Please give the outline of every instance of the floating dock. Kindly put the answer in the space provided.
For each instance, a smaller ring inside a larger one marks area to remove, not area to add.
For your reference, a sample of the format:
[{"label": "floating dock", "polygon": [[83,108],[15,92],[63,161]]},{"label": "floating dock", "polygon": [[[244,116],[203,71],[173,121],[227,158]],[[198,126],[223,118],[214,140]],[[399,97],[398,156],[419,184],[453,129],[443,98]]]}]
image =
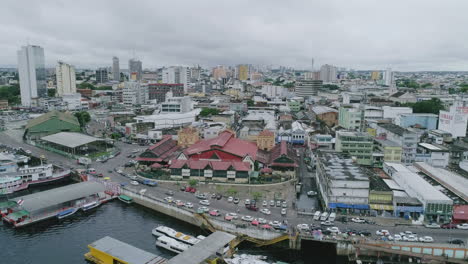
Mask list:
[{"label": "floating dock", "polygon": [[8,207],[2,210],[2,217],[4,221],[12,224],[13,226],[18,227],[30,224],[50,218],[56,217],[65,211],[72,209],[80,209],[92,202],[100,204],[104,203],[116,197],[105,193],[106,191],[106,186],[97,182],[82,182],[61,187],[16,198],[9,201]]},{"label": "floating dock", "polygon": [[[84,255],[87,260],[94,263],[99,264],[113,264],[117,263],[126,264],[167,264],[167,259],[153,254],[113,238],[107,236],[94,242],[87,247],[91,250]],[[194,263],[192,262],[187,262],[183,264]]]}]

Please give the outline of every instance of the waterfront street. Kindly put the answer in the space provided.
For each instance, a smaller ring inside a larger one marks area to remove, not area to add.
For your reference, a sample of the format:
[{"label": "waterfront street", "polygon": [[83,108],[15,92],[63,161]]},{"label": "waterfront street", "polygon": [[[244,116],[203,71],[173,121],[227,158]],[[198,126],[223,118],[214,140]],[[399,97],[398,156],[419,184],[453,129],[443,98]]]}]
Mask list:
[{"label": "waterfront street", "polygon": [[[298,214],[292,207],[292,202],[295,202],[294,193],[287,197],[287,216],[281,216],[280,212],[282,208],[269,206],[265,207],[272,211],[270,215],[263,214],[259,211],[255,212],[246,209],[244,205],[244,200],[253,198],[251,197],[239,197],[241,200],[238,205],[227,201],[227,196],[219,200],[208,198],[210,202],[209,208],[218,210],[223,214],[219,218],[224,217],[225,213],[231,212],[239,215],[239,223],[242,216],[249,215],[255,218],[264,218],[268,221],[281,221],[286,220],[289,226],[294,226],[305,223],[320,226],[320,221],[313,221],[312,216],[306,216]],[[352,223],[354,222],[342,223],[337,221],[333,224],[342,231],[349,229],[360,231],[367,231],[371,232],[373,238],[380,238],[375,235],[375,231],[382,229],[389,230],[391,234],[407,231],[411,231],[416,233],[420,236],[432,236],[436,242],[445,242],[450,239],[457,238],[462,239],[466,242],[468,238],[468,230],[463,230],[429,229],[422,226],[399,226],[389,225],[385,226],[366,224]],[[95,162],[89,166],[95,168],[98,173],[103,173],[105,177],[110,177],[112,182],[125,183],[129,183],[130,179],[123,176],[113,171],[115,168],[120,167],[131,159],[126,156],[136,150],[142,151],[147,147],[116,142],[116,146],[121,149],[121,154],[111,159],[104,163],[99,162]],[[36,156],[45,155],[48,159],[49,163],[72,168],[84,168],[84,166],[76,164],[76,161],[67,158],[26,144],[11,136],[4,133],[0,133],[0,142],[15,147],[21,147],[25,149],[31,150],[32,154]],[[135,186],[129,185],[125,187],[138,192],[143,189],[146,189],[146,194],[162,199],[168,196],[167,191],[173,191],[173,200],[179,200],[193,203],[195,211],[200,205],[199,201],[193,193],[187,193],[179,190],[179,187],[175,184],[170,185],[164,184],[164,186],[153,187],[142,185]],[[313,187],[311,173],[307,171],[302,161],[300,169],[302,176],[307,175],[309,176],[302,177],[303,181],[309,180],[310,182],[306,184],[302,191],[302,195]],[[257,204],[259,209],[263,208],[260,200]],[[317,208],[317,204],[311,204],[309,208]],[[199,183],[203,190],[203,183]],[[371,217],[371,221],[377,218]],[[317,201],[314,199],[308,199],[312,201]],[[108,172],[112,170],[112,174]]]}]

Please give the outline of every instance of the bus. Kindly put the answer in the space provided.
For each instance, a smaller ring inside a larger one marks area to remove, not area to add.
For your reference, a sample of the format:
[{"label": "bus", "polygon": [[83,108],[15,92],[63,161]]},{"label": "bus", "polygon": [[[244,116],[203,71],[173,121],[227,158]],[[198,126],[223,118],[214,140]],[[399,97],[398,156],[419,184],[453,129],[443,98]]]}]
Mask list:
[{"label": "bus", "polygon": [[320,220],[323,221],[327,220],[328,216],[328,212],[323,212],[321,215]]},{"label": "bus", "polygon": [[334,221],[336,217],[336,213],[332,212],[332,214],[331,212],[328,218],[329,221],[332,222]]}]

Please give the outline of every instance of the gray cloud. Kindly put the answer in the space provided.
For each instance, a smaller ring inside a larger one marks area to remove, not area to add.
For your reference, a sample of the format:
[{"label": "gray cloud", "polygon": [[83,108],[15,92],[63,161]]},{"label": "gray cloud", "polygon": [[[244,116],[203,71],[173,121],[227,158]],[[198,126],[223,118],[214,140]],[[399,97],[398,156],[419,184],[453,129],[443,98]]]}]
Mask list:
[{"label": "gray cloud", "polygon": [[134,50],[143,63],[144,67],[152,68],[165,65],[191,65],[200,64],[205,66],[238,64],[243,63],[282,65],[306,68],[314,57],[317,65],[328,63],[355,69],[382,69],[389,67],[399,70],[468,70],[468,36],[467,32],[468,18],[465,13],[468,8],[468,0],[415,0],[409,1],[401,0],[385,1],[363,0],[352,1],[346,0],[297,0],[283,1],[279,0],[233,1],[214,0],[130,1],[111,0],[87,1],[61,1],[57,0],[25,1],[6,0],[2,4],[2,14],[0,18],[0,65],[16,65],[16,51],[27,42],[44,47],[47,65],[54,65],[57,60],[63,60],[80,67],[110,66],[112,56],[118,56],[124,69]]}]

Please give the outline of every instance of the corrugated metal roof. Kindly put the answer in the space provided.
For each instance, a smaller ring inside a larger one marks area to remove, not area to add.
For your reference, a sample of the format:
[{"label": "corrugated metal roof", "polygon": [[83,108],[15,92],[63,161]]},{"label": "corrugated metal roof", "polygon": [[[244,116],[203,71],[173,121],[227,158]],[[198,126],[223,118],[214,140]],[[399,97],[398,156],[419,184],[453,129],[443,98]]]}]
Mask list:
[{"label": "corrugated metal roof", "polygon": [[60,112],[56,110],[51,111],[31,120],[27,123],[26,128],[27,129],[33,126],[35,126],[51,119],[56,118],[61,120],[67,122],[74,124],[78,126],[80,125],[78,120],[75,116],[70,113],[64,112]]},{"label": "corrugated metal roof", "polygon": [[104,185],[100,183],[96,182],[83,182],[81,183],[73,184],[62,187],[57,188],[46,191],[36,193],[11,199],[16,202],[21,199],[23,199],[23,203],[21,207],[25,210],[32,212],[49,207],[55,205],[85,197],[101,192],[104,192],[106,189]]},{"label": "corrugated metal roof", "polygon": [[90,143],[97,141],[103,141],[103,139],[98,138],[79,133],[73,132],[61,132],[47,136],[41,138],[41,140],[43,140],[71,148],[73,148]]}]

